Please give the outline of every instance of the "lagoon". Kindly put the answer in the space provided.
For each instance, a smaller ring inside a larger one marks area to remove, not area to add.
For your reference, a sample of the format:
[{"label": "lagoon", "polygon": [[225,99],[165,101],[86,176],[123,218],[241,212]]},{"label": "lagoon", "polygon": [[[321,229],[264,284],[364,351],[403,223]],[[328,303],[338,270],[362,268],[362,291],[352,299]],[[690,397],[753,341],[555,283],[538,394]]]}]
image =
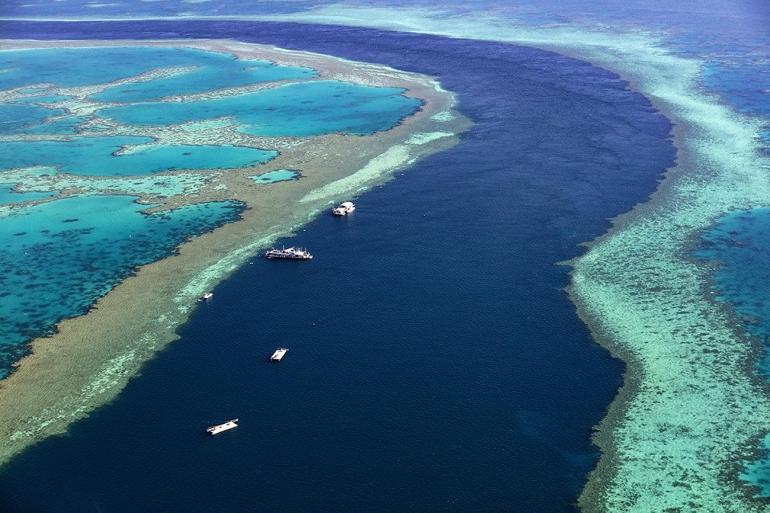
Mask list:
[{"label": "lagoon", "polygon": [[134,197],[82,195],[18,209],[13,216],[4,217],[0,223],[0,267],[6,270],[0,276],[0,377],[5,376],[13,363],[27,350],[24,341],[49,332],[57,320],[82,313],[98,298],[131,273],[134,268],[170,254],[176,246],[191,237],[238,218],[241,205],[231,202],[205,203],[149,215],[143,212],[149,206],[136,204]]},{"label": "lagoon", "polygon": [[[143,175],[180,169],[240,168],[267,162],[279,154],[273,151],[227,145],[216,146],[206,145],[181,145],[153,144],[151,137],[113,136],[109,137],[76,137],[61,141],[13,141],[0,143],[0,169],[8,169],[37,166],[51,166],[63,173],[92,176],[122,176]],[[123,148],[140,146],[139,151],[120,153]]]},{"label": "lagoon", "polygon": [[368,135],[391,128],[403,118],[415,112],[421,104],[420,100],[403,96],[404,91],[396,88],[375,88],[337,81],[317,81],[305,83],[286,85],[272,89],[208,100],[199,100],[192,102],[151,102],[106,108],[98,112],[101,115],[127,125],[175,125],[188,122],[232,116],[245,133],[262,136],[310,136],[340,132],[357,135]]}]

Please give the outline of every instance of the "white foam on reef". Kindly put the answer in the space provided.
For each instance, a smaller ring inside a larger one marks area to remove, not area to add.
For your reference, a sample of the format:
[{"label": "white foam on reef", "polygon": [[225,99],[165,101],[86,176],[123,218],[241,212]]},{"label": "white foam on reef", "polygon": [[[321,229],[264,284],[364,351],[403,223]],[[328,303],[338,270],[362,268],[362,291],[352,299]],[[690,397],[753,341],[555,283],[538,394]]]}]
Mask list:
[{"label": "white foam on reef", "polygon": [[407,144],[418,145],[426,144],[433,141],[446,137],[450,137],[455,134],[451,132],[445,132],[437,131],[435,132],[430,132],[418,133],[413,135],[407,140]]},{"label": "white foam on reef", "polygon": [[297,14],[261,17],[266,19],[360,26],[513,43],[548,49],[591,62],[620,74],[648,98],[673,121],[679,160],[649,202],[616,219],[612,230],[575,263],[571,293],[585,319],[602,342],[630,363],[626,390],[620,396],[623,405],[612,407],[597,439],[605,454],[579,501],[585,511],[659,513],[663,511],[750,512],[767,511],[767,505],[751,499],[751,492],[738,481],[736,463],[749,457],[759,438],[770,429],[770,401],[753,371],[754,350],[749,339],[736,330],[727,314],[708,297],[708,271],[687,258],[691,240],[729,210],[770,206],[770,163],[757,151],[761,122],[742,116],[700,89],[697,81],[703,62],[671,53],[658,35],[644,32],[619,33],[607,30],[565,26],[532,27],[497,18],[399,7],[397,18],[390,9],[335,5]]},{"label": "white foam on reef", "polygon": [[412,159],[407,145],[401,144],[390,147],[386,151],[370,160],[364,167],[349,176],[339,179],[309,193],[299,200],[304,203],[335,198],[345,194],[358,191],[379,178],[411,163]]}]

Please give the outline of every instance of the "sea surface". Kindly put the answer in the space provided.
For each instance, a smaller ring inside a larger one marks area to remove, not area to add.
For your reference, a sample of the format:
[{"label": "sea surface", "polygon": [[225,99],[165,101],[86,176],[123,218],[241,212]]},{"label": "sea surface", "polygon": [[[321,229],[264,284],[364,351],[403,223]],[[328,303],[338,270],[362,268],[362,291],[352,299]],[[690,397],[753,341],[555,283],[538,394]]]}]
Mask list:
[{"label": "sea surface", "polygon": [[[540,513],[569,511],[599,455],[588,438],[621,383],[622,365],[593,342],[563,290],[569,281],[568,267],[557,264],[583,252],[579,244],[605,232],[609,219],[645,199],[674,158],[669,122],[613,74],[588,64],[543,51],[503,44],[361,29],[279,23],[146,21],[139,23],[2,23],[4,35],[31,38],[231,38],[330,54],[438,76],[443,86],[459,95],[459,110],[476,123],[454,148],[423,160],[392,182],[360,196],[356,212],[344,220],[323,215],[285,243],[306,246],[316,255],[312,262],[274,262],[256,258],[214,290],[214,300],[201,306],[180,332],[181,338],[149,363],[113,403],[73,426],[66,437],[51,438],[18,456],[0,475],[0,510],[5,512],[316,511],[536,511]],[[204,435],[206,425],[238,417],[240,428],[212,439]],[[265,359],[279,345],[291,349],[282,364],[272,366]]]},{"label": "sea surface", "polygon": [[117,283],[132,273],[135,268],[166,256],[187,239],[239,218],[243,206],[236,202],[212,202],[186,206],[162,213],[146,214],[147,205],[136,204],[134,197],[82,195],[22,208],[15,215],[4,217],[0,223],[0,239],[3,243],[0,253],[0,268],[5,270],[0,276],[0,376],[4,377],[11,364],[28,351],[24,341],[50,333],[52,326],[62,318],[87,310],[95,299],[105,294]]},{"label": "sea surface", "polygon": [[[361,135],[391,128],[420,107],[420,100],[404,96],[402,89],[369,87],[340,81],[302,82],[317,75],[313,69],[278,65],[262,60],[237,60],[230,54],[184,48],[128,46],[9,50],[0,51],[0,134],[7,136],[0,140],[0,264],[4,272],[0,274],[0,378],[5,377],[28,350],[27,343],[35,337],[51,333],[57,321],[84,313],[92,303],[140,266],[170,255],[185,240],[237,219],[244,206],[233,202],[206,203],[197,198],[180,198],[183,208],[147,215],[150,201],[137,195],[179,196],[195,193],[206,178],[203,173],[159,174],[181,170],[233,169],[265,163],[279,155],[277,150],[227,144],[202,144],[197,133],[226,129],[256,132],[262,135],[314,135],[339,132]],[[272,82],[276,89],[218,96],[221,89]],[[297,171],[279,170],[257,177],[259,185],[297,178]],[[98,196],[102,192],[136,192],[119,196]],[[170,95],[185,102],[168,103],[158,101]],[[74,190],[82,194],[62,199],[58,195]],[[108,121],[113,112],[129,118]],[[144,82],[126,82],[143,75]],[[181,128],[177,123],[196,122]]]}]

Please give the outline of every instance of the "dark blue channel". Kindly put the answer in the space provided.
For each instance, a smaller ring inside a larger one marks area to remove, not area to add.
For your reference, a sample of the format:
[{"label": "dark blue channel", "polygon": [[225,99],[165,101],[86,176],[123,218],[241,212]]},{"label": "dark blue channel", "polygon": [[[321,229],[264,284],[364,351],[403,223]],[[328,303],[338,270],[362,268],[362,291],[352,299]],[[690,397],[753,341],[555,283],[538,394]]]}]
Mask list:
[{"label": "dark blue channel", "polygon": [[[569,283],[568,267],[555,265],[584,251],[577,245],[606,231],[609,218],[645,199],[675,155],[668,122],[617,76],[588,64],[539,50],[502,44],[340,27],[239,22],[153,22],[130,23],[2,23],[3,37],[60,38],[227,37],[331,54],[434,75],[460,98],[459,109],[476,123],[456,147],[423,160],[392,182],[358,198],[358,210],[346,220],[323,215],[286,243],[305,245],[316,255],[312,262],[274,262],[256,258],[216,289],[213,301],[200,307],[180,332],[181,338],[148,364],[117,400],[71,428],[68,436],[47,440],[16,458],[0,475],[0,511],[7,512],[355,512],[569,512],[599,454],[588,438],[621,383],[622,365],[594,343],[562,288]],[[240,428],[212,439],[202,434],[206,425],[239,416]],[[282,364],[269,365],[265,357],[279,344],[291,348]]]}]

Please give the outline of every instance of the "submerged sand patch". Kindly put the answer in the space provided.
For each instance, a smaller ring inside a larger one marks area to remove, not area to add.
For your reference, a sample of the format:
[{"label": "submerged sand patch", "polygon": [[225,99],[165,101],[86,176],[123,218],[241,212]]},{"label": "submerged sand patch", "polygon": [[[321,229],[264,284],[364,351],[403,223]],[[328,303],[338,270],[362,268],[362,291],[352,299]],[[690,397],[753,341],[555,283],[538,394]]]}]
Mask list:
[{"label": "submerged sand patch", "polygon": [[[204,183],[196,183],[194,196],[180,195],[159,199],[161,210],[191,202],[238,200],[248,206],[241,219],[183,244],[176,255],[142,267],[97,302],[88,314],[60,322],[56,335],[31,342],[31,353],[20,361],[14,373],[0,384],[0,463],[4,463],[26,447],[46,437],[65,432],[68,425],[114,398],[148,358],[177,337],[175,331],[194,308],[197,298],[279,236],[287,235],[334,202],[387,179],[393,171],[406,167],[413,161],[457,143],[455,134],[467,129],[470,122],[452,110],[455,103],[454,95],[443,90],[433,78],[372,64],[354,62],[322,55],[230,41],[172,41],[4,41],[1,47],[28,48],[42,47],[148,45],[195,48],[232,53],[238,57],[269,60],[281,65],[304,66],[317,70],[319,78],[341,80],[363,85],[405,88],[405,95],[423,100],[421,109],[390,130],[363,137],[339,134],[297,138],[250,138],[249,143],[279,149],[282,153],[269,163],[215,174]],[[280,169],[301,169],[301,179],[266,185],[255,183],[250,176]],[[231,143],[226,130],[210,142]],[[179,130],[168,134],[169,142],[178,142]],[[395,150],[399,158],[390,158]]]}]

